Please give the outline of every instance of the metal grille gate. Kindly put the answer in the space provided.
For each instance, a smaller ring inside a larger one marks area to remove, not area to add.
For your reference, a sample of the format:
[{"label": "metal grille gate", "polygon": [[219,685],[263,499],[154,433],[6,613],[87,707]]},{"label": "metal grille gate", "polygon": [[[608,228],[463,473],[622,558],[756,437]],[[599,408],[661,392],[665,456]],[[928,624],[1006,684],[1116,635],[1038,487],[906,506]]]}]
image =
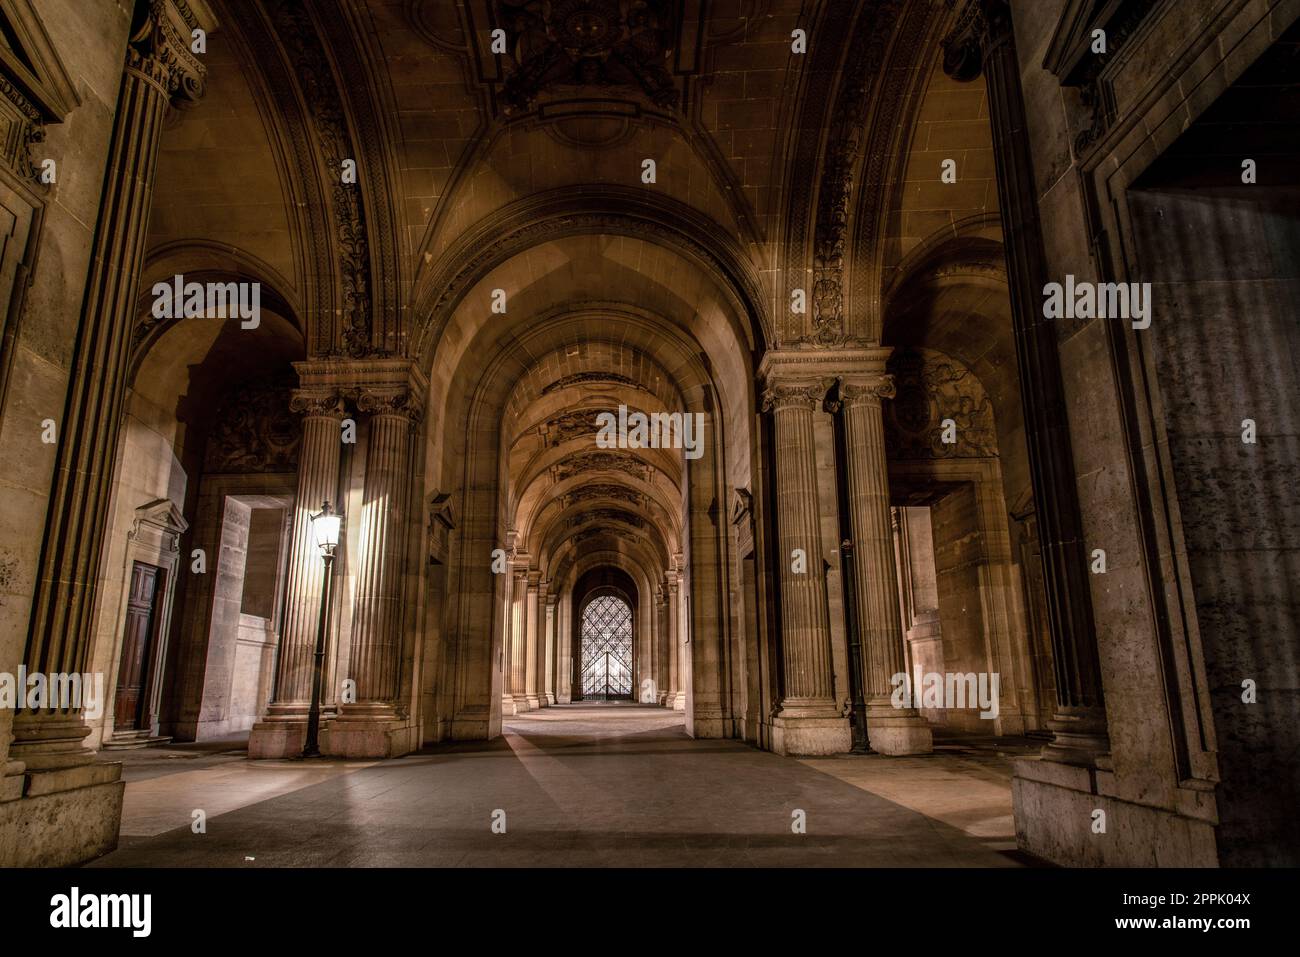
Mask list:
[{"label": "metal grille gate", "polygon": [[628,604],[617,597],[605,595],[596,598],[587,604],[583,614],[581,637],[581,676],[582,696],[584,700],[607,700],[630,699],[632,695],[632,614]]}]

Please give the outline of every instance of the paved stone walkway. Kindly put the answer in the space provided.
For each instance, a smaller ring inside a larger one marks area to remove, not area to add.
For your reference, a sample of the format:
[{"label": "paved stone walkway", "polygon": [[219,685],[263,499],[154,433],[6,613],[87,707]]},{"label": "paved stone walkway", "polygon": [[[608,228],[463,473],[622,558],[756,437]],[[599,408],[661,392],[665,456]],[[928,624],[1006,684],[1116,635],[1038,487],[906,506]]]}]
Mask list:
[{"label": "paved stone walkway", "polygon": [[[1007,756],[996,748],[949,747],[930,757],[894,759],[871,755],[797,760],[762,752],[735,741],[693,740],[684,733],[681,714],[635,705],[575,705],[550,708],[509,719],[504,737],[488,744],[452,745],[387,762],[308,761],[247,761],[237,740],[222,746],[156,749],[124,754],[127,787],[120,847],[90,866],[853,866],[1016,866]],[[193,810],[206,811],[206,834],[191,832]],[[806,812],[806,834],[792,833],[794,811]],[[506,834],[492,833],[494,812],[504,811]]]}]

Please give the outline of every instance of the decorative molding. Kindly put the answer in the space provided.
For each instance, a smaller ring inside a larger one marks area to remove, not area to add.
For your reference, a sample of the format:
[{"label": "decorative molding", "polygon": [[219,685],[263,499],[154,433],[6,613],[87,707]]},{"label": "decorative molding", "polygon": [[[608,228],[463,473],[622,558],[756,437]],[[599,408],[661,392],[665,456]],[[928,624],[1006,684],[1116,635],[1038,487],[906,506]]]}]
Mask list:
[{"label": "decorative molding", "polygon": [[833,113],[819,190],[813,250],[812,330],[794,341],[824,346],[846,343],[844,279],[845,241],[849,220],[849,202],[853,188],[853,176],[862,143],[865,125],[870,115],[870,94],[875,88],[903,3],[899,0],[880,0],[859,16]]},{"label": "decorative molding", "polygon": [[354,358],[388,354],[373,347],[371,321],[372,297],[370,254],[365,211],[359,186],[342,183],[341,172],[343,159],[353,159],[360,169],[366,159],[354,146],[341,96],[327,54],[312,17],[304,5],[294,0],[269,0],[267,7],[278,37],[289,58],[314,130],[330,189],[339,272],[342,287],[340,336],[343,353]]},{"label": "decorative molding", "polygon": [[596,450],[575,454],[554,465],[550,469],[553,481],[558,483],[581,474],[598,471],[621,471],[648,483],[651,467],[629,453],[610,450]]},{"label": "decorative molding", "polygon": [[178,553],[180,549],[180,538],[189,526],[180,508],[168,498],[159,498],[136,508],[132,528],[127,535],[129,541],[138,543],[149,537],[155,541],[149,543],[161,552],[168,553]]}]

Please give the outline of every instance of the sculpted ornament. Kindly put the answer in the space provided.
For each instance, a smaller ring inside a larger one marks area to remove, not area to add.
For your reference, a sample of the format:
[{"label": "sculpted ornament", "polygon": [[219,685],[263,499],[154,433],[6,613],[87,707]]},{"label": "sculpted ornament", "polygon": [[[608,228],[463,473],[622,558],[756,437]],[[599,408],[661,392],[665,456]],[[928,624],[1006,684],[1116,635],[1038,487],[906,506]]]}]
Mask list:
[{"label": "sculpted ornament", "polygon": [[766,412],[797,406],[803,406],[813,410],[822,403],[831,384],[831,379],[810,382],[784,383],[776,383],[770,386],[763,392],[761,400],[761,411]]}]

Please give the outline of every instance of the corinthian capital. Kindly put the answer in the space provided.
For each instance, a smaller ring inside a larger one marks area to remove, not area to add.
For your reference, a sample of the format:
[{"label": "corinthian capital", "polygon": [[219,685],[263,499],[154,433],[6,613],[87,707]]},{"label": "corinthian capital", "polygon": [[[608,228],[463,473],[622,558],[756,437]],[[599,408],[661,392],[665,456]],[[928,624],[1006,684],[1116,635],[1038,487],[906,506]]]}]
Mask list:
[{"label": "corinthian capital", "polygon": [[356,392],[357,408],[362,412],[377,416],[396,416],[406,418],[413,427],[420,422],[422,411],[419,401],[407,390],[394,391],[361,387]]},{"label": "corinthian capital", "polygon": [[182,107],[196,103],[203,96],[206,74],[206,68],[199,55],[194,52],[196,31],[211,32],[216,26],[216,21],[203,0],[137,0],[132,32],[127,53],[127,68],[151,81],[163,89],[174,104]]},{"label": "corinthian capital", "polygon": [[828,379],[797,381],[774,381],[764,390],[761,400],[761,409],[765,412],[793,407],[805,407],[811,410],[819,408],[824,399],[832,381]]},{"label": "corinthian capital", "polygon": [[895,377],[891,374],[880,373],[875,375],[862,375],[847,377],[841,379],[838,392],[842,403],[849,407],[861,403],[878,403],[883,399],[893,399],[896,394]]},{"label": "corinthian capital", "polygon": [[290,401],[290,411],[310,417],[331,417],[342,419],[345,413],[343,399],[340,393],[336,391],[296,390]]}]

